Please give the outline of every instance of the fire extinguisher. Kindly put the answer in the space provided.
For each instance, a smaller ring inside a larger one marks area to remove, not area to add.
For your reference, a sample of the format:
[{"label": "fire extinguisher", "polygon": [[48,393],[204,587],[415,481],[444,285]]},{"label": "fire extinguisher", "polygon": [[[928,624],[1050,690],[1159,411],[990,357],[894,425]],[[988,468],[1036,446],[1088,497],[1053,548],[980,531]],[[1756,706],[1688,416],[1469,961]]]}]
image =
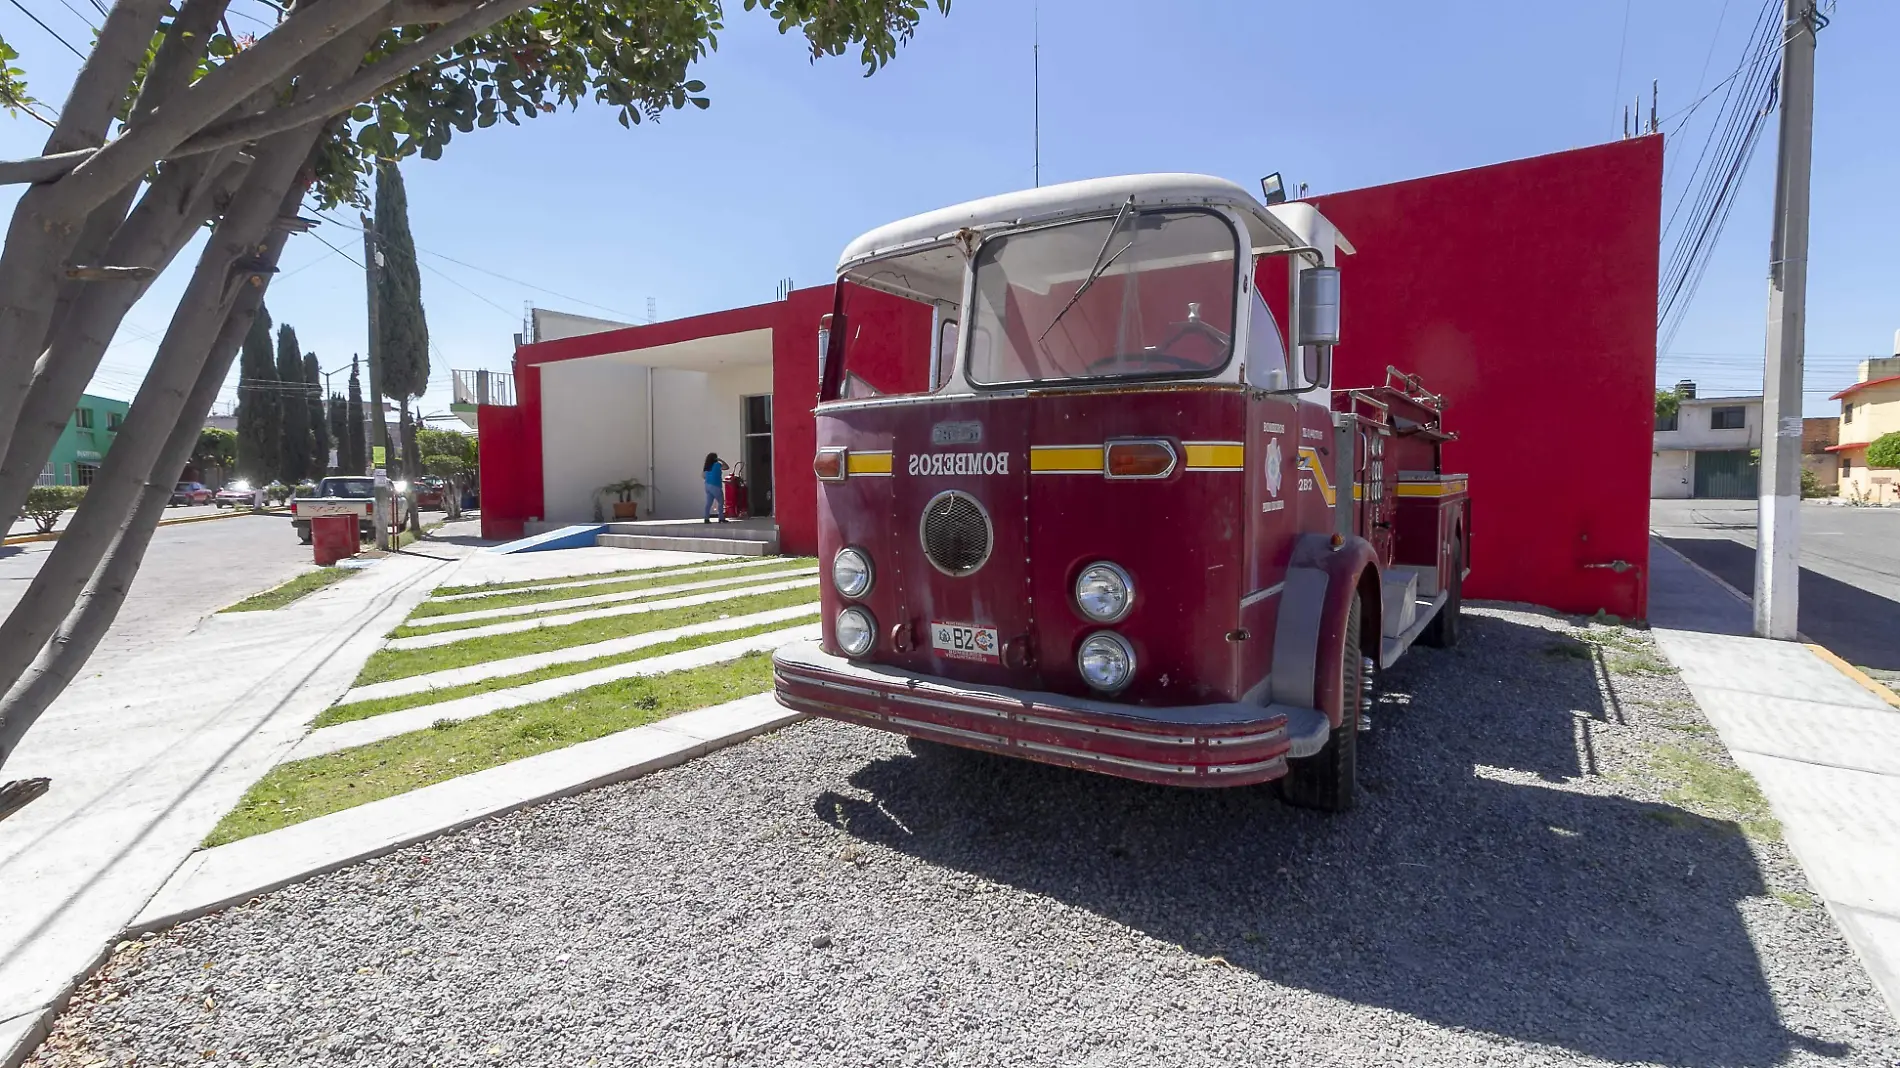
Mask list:
[{"label": "fire extinguisher", "polygon": [[740,463],[735,465],[726,476],[724,484],[724,507],[725,515],[730,518],[746,518],[749,513],[749,504],[747,487],[743,474],[744,464]]}]

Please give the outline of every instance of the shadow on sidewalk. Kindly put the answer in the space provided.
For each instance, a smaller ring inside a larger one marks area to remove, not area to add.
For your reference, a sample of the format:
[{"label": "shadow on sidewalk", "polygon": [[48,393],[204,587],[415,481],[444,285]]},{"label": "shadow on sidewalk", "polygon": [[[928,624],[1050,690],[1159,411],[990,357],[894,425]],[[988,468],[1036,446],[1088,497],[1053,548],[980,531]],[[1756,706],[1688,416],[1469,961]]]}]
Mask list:
[{"label": "shadow on sidewalk", "polygon": [[1621,721],[1625,710],[1600,698],[1595,662],[1551,653],[1562,640],[1549,631],[1488,616],[1471,616],[1461,650],[1418,652],[1388,673],[1375,733],[1360,736],[1361,805],[1349,815],[1329,816],[1285,807],[1267,789],[1191,790],[1164,788],[913,741],[910,754],[870,762],[850,778],[871,800],[829,791],[815,799],[815,815],[859,838],[1073,905],[1279,983],[1458,1027],[1553,1045],[1614,1062],[1751,1066],[1777,1065],[1798,1049],[1838,1056],[1850,1050],[1785,1029],[1737,903],[1767,891],[1749,846],[1735,825],[1692,817],[1676,808],[1554,785],[1598,772],[1593,726]]},{"label": "shadow on sidewalk", "polygon": [[[1799,626],[1802,633],[1855,665],[1885,670],[1900,670],[1900,603],[1808,569],[1801,568],[1799,580]],[[1728,539],[1660,537],[1660,541],[1749,596],[1753,591],[1756,553],[1753,547]]]}]

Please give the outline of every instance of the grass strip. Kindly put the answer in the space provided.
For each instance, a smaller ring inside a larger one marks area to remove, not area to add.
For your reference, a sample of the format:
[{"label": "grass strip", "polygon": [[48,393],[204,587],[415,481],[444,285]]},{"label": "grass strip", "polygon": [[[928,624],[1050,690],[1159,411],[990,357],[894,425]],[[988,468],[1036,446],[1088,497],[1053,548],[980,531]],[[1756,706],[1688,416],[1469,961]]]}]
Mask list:
[{"label": "grass strip", "polygon": [[226,613],[273,610],[281,608],[307,595],[358,573],[359,569],[347,569],[330,566],[307,572],[277,586],[249,597],[220,611]]},{"label": "grass strip", "polygon": [[815,604],[812,617],[766,623],[745,628],[690,635],[630,652],[547,666],[536,670],[454,686],[437,688],[414,693],[337,705],[325,710],[312,723],[313,729],[365,719],[388,713],[516,687],[605,667],[652,658],[802,625],[818,617]]},{"label": "grass strip", "polygon": [[447,722],[363,746],[277,766],[256,783],[205,840],[205,847],[217,846],[531,756],[588,741],[685,712],[766,691],[771,687],[771,657],[756,652],[726,663],[650,677],[621,680],[538,703],[457,722]]},{"label": "grass strip", "polygon": [[[472,619],[433,624],[426,619],[414,624],[403,623],[388,633],[391,639],[436,635],[497,625],[540,621],[552,617],[610,609],[621,609],[649,601],[667,600],[676,597],[739,593],[747,587],[736,584],[731,586],[678,592],[603,604],[575,606],[551,606],[542,610],[495,618]],[[811,577],[786,574],[761,576],[760,585],[772,581],[784,581]]]},{"label": "grass strip", "polygon": [[401,650],[383,649],[372,655],[352,685],[361,686],[524,655],[544,652],[702,622],[816,602],[820,593],[815,585],[659,611],[591,619],[563,625],[469,638],[459,642],[426,648]]},{"label": "grass strip", "polygon": [[574,574],[544,578],[468,585],[439,587],[431,593],[432,597],[481,592],[498,593],[567,583],[605,581],[622,578],[661,577],[687,571],[695,571],[722,563],[736,563],[745,565],[732,570],[742,571],[753,563],[761,565],[785,561],[788,557],[760,557],[753,561],[741,560],[699,562],[659,568],[628,569],[589,574]]},{"label": "grass strip", "polygon": [[[577,588],[553,589],[531,589],[457,601],[424,601],[408,618],[408,624],[418,624],[431,617],[475,611],[515,607],[630,592],[676,584],[674,577],[662,576],[636,579]],[[813,558],[773,558],[771,567],[740,569],[682,576],[684,583],[731,580],[735,583],[757,576],[770,575],[813,565]]]}]

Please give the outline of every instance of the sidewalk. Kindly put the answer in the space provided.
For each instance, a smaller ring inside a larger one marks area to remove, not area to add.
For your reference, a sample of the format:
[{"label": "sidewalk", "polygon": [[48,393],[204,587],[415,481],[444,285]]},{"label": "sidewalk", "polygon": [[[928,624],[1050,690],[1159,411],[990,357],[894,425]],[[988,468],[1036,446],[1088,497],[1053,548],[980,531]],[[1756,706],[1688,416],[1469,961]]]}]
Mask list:
[{"label": "sidewalk", "polygon": [[1783,827],[1785,839],[1897,1018],[1900,1014],[1900,711],[1805,645],[1753,638],[1750,605],[1662,544],[1651,541],[1650,621],[1657,639],[1739,765],[1754,776]]},{"label": "sidewalk", "polygon": [[0,1064],[10,1064],[18,1043],[47,1021],[77,974],[83,975],[244,791],[301,737],[309,720],[343,693],[386,634],[472,546],[426,540],[282,611],[209,616],[183,637],[140,657],[98,664],[58,700],[8,763],[8,777],[43,775],[52,778],[51,792],[0,824],[0,958]]}]

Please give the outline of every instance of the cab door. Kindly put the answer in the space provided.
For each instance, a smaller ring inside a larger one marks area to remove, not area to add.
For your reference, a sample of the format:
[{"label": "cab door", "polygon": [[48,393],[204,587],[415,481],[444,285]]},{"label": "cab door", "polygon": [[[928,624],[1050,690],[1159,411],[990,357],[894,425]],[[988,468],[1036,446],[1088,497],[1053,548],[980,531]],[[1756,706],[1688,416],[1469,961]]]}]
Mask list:
[{"label": "cab door", "polygon": [[1238,628],[1247,636],[1236,644],[1238,688],[1249,699],[1264,701],[1283,581],[1299,527],[1301,510],[1300,416],[1298,395],[1284,391],[1289,383],[1286,350],[1278,326],[1256,286],[1250,306],[1245,372],[1250,387],[1247,404],[1244,542]]}]

